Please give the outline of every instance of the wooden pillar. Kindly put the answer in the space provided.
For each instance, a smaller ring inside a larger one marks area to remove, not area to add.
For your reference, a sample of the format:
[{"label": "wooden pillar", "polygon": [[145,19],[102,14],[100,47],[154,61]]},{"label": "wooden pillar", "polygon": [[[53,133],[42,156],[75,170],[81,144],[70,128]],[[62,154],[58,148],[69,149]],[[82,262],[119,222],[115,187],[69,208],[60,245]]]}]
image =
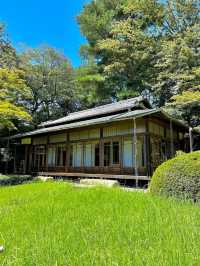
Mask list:
[{"label": "wooden pillar", "polygon": [[25,157],[24,164],[23,169],[24,167],[23,172],[23,174],[26,174],[27,168],[27,163],[28,159],[27,161],[28,157],[28,145],[25,145]]},{"label": "wooden pillar", "polygon": [[14,146],[14,168],[13,171],[15,175],[16,173],[16,169],[17,171],[16,166],[16,143]]},{"label": "wooden pillar", "polygon": [[172,119],[170,119],[170,149],[171,157],[175,156],[174,155],[174,145],[173,130],[173,126]]},{"label": "wooden pillar", "polygon": [[45,161],[46,166],[46,170],[48,173],[48,156],[49,142],[49,134],[47,137],[46,152],[45,150],[46,156],[46,163]]},{"label": "wooden pillar", "polygon": [[133,119],[134,125],[134,133],[133,131],[134,135],[133,133],[134,137],[133,135],[134,149],[134,165],[135,171],[136,183],[136,187],[138,187],[138,172],[137,157],[137,151],[138,153],[137,148],[137,129],[136,118]]},{"label": "wooden pillar", "polygon": [[193,152],[193,140],[192,129],[190,126],[189,131],[189,136],[190,148],[190,152]]},{"label": "wooden pillar", "polygon": [[70,162],[70,152],[71,154],[70,147],[70,141],[69,132],[65,133],[67,134],[66,139],[66,159],[65,168],[65,172],[69,172]]},{"label": "wooden pillar", "polygon": [[149,122],[147,118],[145,121],[145,132],[146,130],[145,139],[145,149],[146,165],[146,170],[147,176],[151,176],[152,175],[151,166],[151,156],[150,151],[151,153],[150,148],[150,141],[149,126]]},{"label": "wooden pillar", "polygon": [[5,168],[5,172],[7,175],[9,171],[9,167],[10,153],[10,128],[9,131],[9,136],[7,140],[7,153],[8,157],[6,159]]},{"label": "wooden pillar", "polygon": [[119,146],[120,151],[119,152],[120,156],[119,160],[120,158],[120,174],[123,174],[123,167],[124,169],[123,162],[124,155],[123,152],[124,154],[124,149],[123,144],[124,146],[124,140],[123,135],[120,139],[120,148]]},{"label": "wooden pillar", "polygon": [[99,146],[100,150],[99,149],[100,157],[100,167],[101,171],[103,171],[104,165],[104,148],[103,133],[103,128],[100,128],[100,148]]},{"label": "wooden pillar", "polygon": [[30,145],[29,148],[29,168],[28,169],[29,173],[32,173],[32,161],[33,163],[32,156],[32,145]]}]

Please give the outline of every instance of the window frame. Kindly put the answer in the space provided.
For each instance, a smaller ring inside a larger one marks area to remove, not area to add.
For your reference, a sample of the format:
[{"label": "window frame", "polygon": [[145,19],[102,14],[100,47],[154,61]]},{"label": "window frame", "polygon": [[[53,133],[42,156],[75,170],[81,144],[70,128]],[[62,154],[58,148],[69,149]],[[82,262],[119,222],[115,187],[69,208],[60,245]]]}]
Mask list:
[{"label": "window frame", "polygon": [[[122,138],[120,137],[113,137],[111,138],[105,138],[103,141],[103,167],[120,167],[121,165],[121,157],[122,151],[121,153]],[[117,142],[119,143],[119,161],[118,163],[114,163],[113,160],[113,143],[114,143]],[[106,143],[110,143],[110,152],[109,165],[105,165],[105,159],[104,161],[105,156],[105,152],[104,154],[105,149],[105,145]]]},{"label": "window frame", "polygon": [[[47,157],[49,155],[49,151],[50,149],[54,150],[55,156],[54,154],[55,158],[54,156],[54,161],[51,165],[48,159],[48,167],[55,167],[53,168],[65,167],[67,162],[67,151],[68,149],[66,144],[64,143],[62,144],[50,144],[48,147],[48,153]],[[64,159],[63,152],[65,152],[65,157]],[[61,152],[60,153],[60,154],[57,153]]]}]

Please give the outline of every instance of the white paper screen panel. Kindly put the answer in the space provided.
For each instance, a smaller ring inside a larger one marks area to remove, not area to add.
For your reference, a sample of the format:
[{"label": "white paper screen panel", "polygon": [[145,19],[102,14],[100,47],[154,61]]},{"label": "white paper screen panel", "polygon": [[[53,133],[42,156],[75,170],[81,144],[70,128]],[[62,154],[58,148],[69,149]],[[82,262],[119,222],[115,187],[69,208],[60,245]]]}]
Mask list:
[{"label": "white paper screen panel", "polygon": [[[134,167],[135,165],[134,158],[135,160],[134,151],[135,153],[134,148],[135,148],[132,141],[127,139],[128,140],[124,140],[123,145],[123,167]],[[138,138],[137,141],[137,165],[138,167],[142,167],[143,165],[143,153],[144,155],[143,146],[143,140]]]},{"label": "white paper screen panel", "polygon": [[86,144],[84,148],[84,165],[85,167],[89,167],[93,166],[93,145],[91,144]]},{"label": "white paper screen panel", "polygon": [[77,167],[81,166],[82,158],[82,145],[81,144],[77,144],[76,157],[76,166],[79,166]]},{"label": "white paper screen panel", "polygon": [[48,166],[55,166],[56,158],[56,147],[49,147],[48,150]]},{"label": "white paper screen panel", "polygon": [[124,140],[123,145],[123,166],[126,167],[133,167],[133,144],[131,140]]},{"label": "white paper screen panel", "polygon": [[81,167],[82,161],[82,145],[80,144],[73,144],[73,167]]}]

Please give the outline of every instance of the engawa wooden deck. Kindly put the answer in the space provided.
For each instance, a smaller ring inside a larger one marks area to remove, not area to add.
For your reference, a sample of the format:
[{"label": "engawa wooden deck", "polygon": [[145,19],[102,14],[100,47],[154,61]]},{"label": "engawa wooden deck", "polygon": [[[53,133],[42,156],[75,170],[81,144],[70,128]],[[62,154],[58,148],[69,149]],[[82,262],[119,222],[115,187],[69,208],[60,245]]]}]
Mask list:
[{"label": "engawa wooden deck", "polygon": [[45,176],[51,176],[56,177],[54,176],[63,177],[72,177],[89,178],[107,179],[130,180],[137,180],[146,181],[150,181],[150,177],[146,176],[141,176],[125,175],[121,175],[103,174],[98,174],[80,173],[75,173],[57,172],[39,172],[38,175]]}]

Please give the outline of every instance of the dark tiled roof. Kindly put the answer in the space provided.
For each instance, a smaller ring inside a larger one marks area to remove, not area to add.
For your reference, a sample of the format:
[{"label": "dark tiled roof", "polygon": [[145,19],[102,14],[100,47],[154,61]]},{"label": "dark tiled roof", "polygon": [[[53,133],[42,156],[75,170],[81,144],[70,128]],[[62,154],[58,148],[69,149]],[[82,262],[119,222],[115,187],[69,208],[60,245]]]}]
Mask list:
[{"label": "dark tiled roof", "polygon": [[146,106],[147,104],[149,108],[151,106],[150,105],[147,100],[146,100],[141,96],[133,98],[126,100],[124,100],[105,105],[99,106],[94,108],[81,111],[72,113],[62,118],[56,120],[50,121],[45,122],[40,125],[40,127],[46,127],[60,124],[67,123],[74,121],[86,120],[95,117],[103,116],[116,113],[124,110],[125,111],[129,109],[138,107],[140,106],[142,102],[146,102]]},{"label": "dark tiled roof", "polygon": [[33,131],[22,134],[18,134],[10,138],[19,138],[37,135],[61,131],[69,129],[85,127],[94,125],[98,125],[106,123],[108,123],[130,119],[138,118],[150,115],[161,115],[161,116],[166,118],[167,119],[172,119],[173,122],[180,125],[180,126],[187,127],[184,123],[171,117],[161,109],[148,109],[144,110],[136,110],[127,112],[122,114],[118,114],[92,119],[85,120],[83,121],[70,123],[61,125],[53,126],[45,128],[41,128]]}]

